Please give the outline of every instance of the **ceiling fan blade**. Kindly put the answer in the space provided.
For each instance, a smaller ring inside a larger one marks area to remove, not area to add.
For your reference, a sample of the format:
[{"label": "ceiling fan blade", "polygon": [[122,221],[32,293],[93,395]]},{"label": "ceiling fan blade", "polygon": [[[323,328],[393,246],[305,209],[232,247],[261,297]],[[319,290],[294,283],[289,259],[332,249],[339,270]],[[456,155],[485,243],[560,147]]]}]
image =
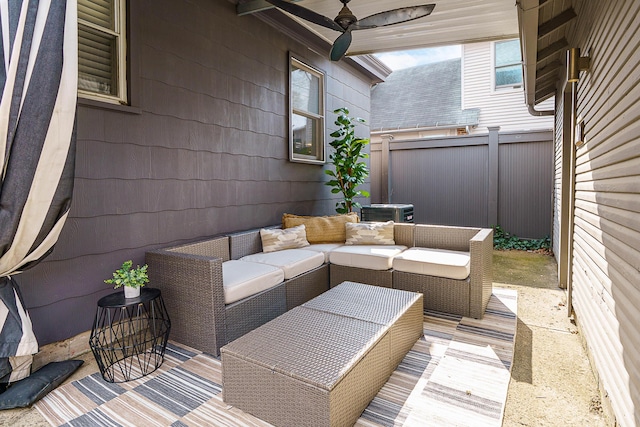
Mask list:
[{"label": "ceiling fan blade", "polygon": [[305,20],[327,28],[342,32],[345,30],[337,24],[334,20],[298,5],[284,0],[265,0],[269,3],[281,9]]},{"label": "ceiling fan blade", "polygon": [[431,14],[436,4],[426,4],[417,6],[401,8],[378,13],[359,20],[350,26],[350,30],[375,28],[378,27],[392,25],[417,19]]},{"label": "ceiling fan blade", "polygon": [[349,47],[351,43],[352,39],[351,31],[347,30],[335,40],[330,53],[330,59],[333,61],[339,61],[345,54]]}]

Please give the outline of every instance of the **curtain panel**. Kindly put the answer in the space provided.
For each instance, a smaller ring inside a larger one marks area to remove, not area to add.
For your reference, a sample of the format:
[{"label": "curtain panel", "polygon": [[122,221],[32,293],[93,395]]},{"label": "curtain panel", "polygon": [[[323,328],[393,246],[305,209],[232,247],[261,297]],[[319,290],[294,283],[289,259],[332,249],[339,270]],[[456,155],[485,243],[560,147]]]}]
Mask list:
[{"label": "curtain panel", "polygon": [[0,26],[1,30],[0,65],[0,157],[2,166],[0,186],[0,383],[11,383],[29,375],[32,356],[39,350],[16,278],[23,271],[35,266],[52,251],[68,215],[73,188],[75,152],[75,124],[77,97],[77,5],[75,0],[0,0]]}]

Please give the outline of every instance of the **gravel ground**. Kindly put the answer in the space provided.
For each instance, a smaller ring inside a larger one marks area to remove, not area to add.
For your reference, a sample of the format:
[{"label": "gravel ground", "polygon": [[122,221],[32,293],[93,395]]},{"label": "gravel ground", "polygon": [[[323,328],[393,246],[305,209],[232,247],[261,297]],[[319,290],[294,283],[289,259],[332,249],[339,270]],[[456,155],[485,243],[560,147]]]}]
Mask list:
[{"label": "gravel ground", "polygon": [[518,290],[518,320],[515,353],[503,422],[503,426],[614,426],[603,410],[597,384],[577,328],[568,316],[565,291],[557,287],[557,265],[553,256],[517,251],[494,251],[494,286]]}]

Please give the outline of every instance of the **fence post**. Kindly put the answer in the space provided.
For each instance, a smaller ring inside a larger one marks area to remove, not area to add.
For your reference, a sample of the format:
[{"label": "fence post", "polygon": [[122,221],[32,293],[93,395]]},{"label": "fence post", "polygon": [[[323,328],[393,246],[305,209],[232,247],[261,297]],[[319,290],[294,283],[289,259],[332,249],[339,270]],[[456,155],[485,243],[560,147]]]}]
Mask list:
[{"label": "fence post", "polygon": [[382,140],[381,163],[381,201],[384,203],[391,203],[390,196],[390,190],[392,187],[390,180],[391,175],[389,170],[390,160],[390,143],[393,139],[393,135],[389,134],[384,134],[380,136]]},{"label": "fence post", "polygon": [[498,185],[499,173],[499,126],[488,127],[489,132],[488,143],[488,219],[489,223],[488,226],[498,225],[498,196],[499,190]]}]

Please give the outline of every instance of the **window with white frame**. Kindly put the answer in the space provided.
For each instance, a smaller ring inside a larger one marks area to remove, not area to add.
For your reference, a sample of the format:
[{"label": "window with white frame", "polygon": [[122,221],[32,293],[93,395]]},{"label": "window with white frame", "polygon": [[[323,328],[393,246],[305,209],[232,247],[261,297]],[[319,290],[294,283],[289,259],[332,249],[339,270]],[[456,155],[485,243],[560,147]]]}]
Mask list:
[{"label": "window with white frame", "polygon": [[512,40],[495,42],[495,88],[521,87],[523,76],[520,43],[517,38]]},{"label": "window with white frame", "polygon": [[125,10],[126,4],[125,0],[78,0],[78,89],[79,95],[88,98],[117,103],[127,103],[126,82],[126,67]]},{"label": "window with white frame", "polygon": [[321,164],[325,163],[325,113],[324,96],[325,78],[324,73],[306,64],[295,58],[290,57],[290,139],[289,148],[291,161]]}]

